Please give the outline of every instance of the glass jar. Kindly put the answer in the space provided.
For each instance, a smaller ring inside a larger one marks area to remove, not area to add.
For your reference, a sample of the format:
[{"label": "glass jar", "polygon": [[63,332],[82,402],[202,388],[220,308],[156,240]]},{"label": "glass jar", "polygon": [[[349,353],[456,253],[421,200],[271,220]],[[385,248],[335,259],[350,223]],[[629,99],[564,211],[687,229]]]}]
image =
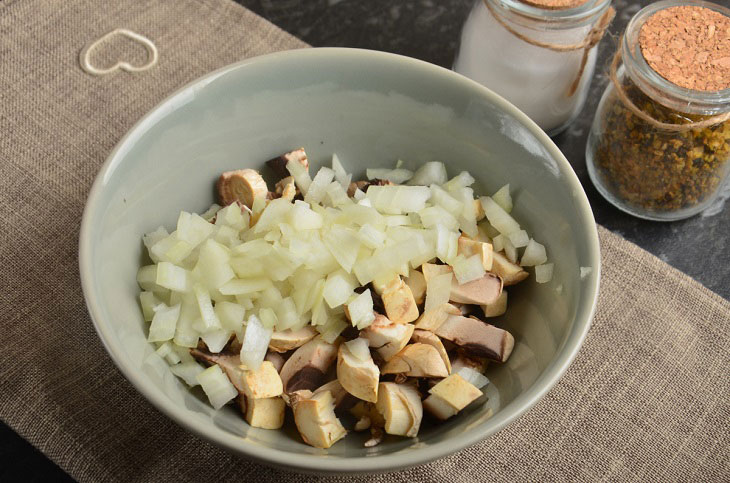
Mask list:
[{"label": "glass jar", "polygon": [[582,109],[594,71],[597,45],[614,15],[610,0],[586,0],[577,7],[564,9],[537,8],[519,0],[477,0],[463,27],[460,44],[453,69],[495,91],[523,111],[552,137],[566,129]]},{"label": "glass jar", "polygon": [[[639,218],[660,221],[678,220],[695,215],[711,205],[726,184],[730,157],[730,88],[719,91],[699,91],[678,86],[658,74],[649,65],[643,55],[639,42],[640,31],[647,19],[660,10],[675,6],[702,6],[730,16],[729,8],[700,1],[661,1],[640,10],[629,23],[612,66],[613,82],[608,85],[599,104],[589,136],[586,151],[586,159],[589,176],[600,193],[611,203],[620,209]],[[621,57],[624,64],[616,68]]]}]

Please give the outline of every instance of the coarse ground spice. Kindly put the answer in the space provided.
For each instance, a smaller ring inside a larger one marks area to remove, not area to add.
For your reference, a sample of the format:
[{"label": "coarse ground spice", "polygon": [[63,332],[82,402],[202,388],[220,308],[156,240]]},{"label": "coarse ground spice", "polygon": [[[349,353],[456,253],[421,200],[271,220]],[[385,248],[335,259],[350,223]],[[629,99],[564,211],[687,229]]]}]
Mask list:
[{"label": "coarse ground spice", "polygon": [[534,7],[546,9],[551,10],[558,10],[575,8],[587,3],[588,0],[520,0],[521,2]]},{"label": "coarse ground spice", "polygon": [[[613,91],[606,100],[599,115],[600,125],[594,157],[595,166],[606,188],[616,196],[627,203],[649,212],[664,213],[690,208],[705,201],[715,193],[724,178],[730,156],[730,120],[708,128],[674,132],[662,131],[635,116],[621,101]],[[621,82],[626,93],[635,105],[658,121],[679,124],[685,124],[700,121],[707,117],[679,113],[656,102],[647,96],[627,78]]]}]

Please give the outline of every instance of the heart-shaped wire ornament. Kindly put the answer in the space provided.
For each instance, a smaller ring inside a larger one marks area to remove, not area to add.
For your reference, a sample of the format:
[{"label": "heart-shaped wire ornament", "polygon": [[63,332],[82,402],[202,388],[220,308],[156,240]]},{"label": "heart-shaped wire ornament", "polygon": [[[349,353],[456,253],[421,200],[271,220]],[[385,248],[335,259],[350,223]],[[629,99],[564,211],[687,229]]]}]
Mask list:
[{"label": "heart-shaped wire ornament", "polygon": [[[158,60],[158,50],[154,43],[146,37],[124,28],[118,28],[108,33],[84,47],[80,53],[79,60],[82,69],[89,74],[100,76],[105,75],[121,70],[129,72],[138,72],[147,70],[155,66]],[[104,69],[97,68],[91,64],[90,57],[93,51],[103,43],[115,35],[120,35],[125,36],[143,45],[147,51],[148,57],[147,63],[141,66],[135,66],[125,61],[119,61],[111,67]]]}]

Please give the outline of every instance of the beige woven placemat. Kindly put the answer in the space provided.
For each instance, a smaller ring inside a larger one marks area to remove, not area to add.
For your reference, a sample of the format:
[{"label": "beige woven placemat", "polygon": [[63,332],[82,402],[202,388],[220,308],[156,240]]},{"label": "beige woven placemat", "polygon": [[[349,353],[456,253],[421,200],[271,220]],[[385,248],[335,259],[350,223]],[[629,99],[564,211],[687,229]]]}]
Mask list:
[{"label": "beige woven placemat", "polygon": [[[79,481],[313,481],[313,477],[281,472],[234,457],[185,432],[147,403],[114,368],[92,328],[80,291],[77,266],[77,236],[82,209],[93,177],[112,147],[139,117],[174,89],[201,74],[241,58],[305,45],[228,0],[141,1],[76,1],[27,0],[0,3],[0,327],[3,349],[0,353],[0,418]],[[443,460],[399,473],[366,478],[374,482],[419,481],[655,480],[717,481],[730,479],[729,434],[730,304],[644,251],[601,228],[604,270],[597,317],[583,348],[563,380],[528,414],[489,440]],[[162,59],[156,68],[135,76],[123,73],[97,79],[82,72],[77,63],[78,52],[87,42],[117,27],[128,27],[155,40]]]}]

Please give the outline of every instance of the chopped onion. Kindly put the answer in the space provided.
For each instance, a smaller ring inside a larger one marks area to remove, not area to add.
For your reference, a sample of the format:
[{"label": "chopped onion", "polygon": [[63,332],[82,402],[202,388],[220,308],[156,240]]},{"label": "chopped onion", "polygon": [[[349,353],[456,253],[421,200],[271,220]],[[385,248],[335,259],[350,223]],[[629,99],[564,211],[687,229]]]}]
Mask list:
[{"label": "chopped onion", "polygon": [[271,284],[271,280],[266,277],[259,277],[261,278],[241,279],[233,279],[223,285],[219,288],[222,295],[234,295],[249,294],[262,291],[269,287]]},{"label": "chopped onion", "polygon": [[412,212],[417,212],[423,209],[431,194],[429,188],[422,186],[378,186],[370,185],[366,193],[367,198],[371,200],[374,208],[383,213],[390,214],[402,214]]},{"label": "chopped onion", "polygon": [[362,293],[351,300],[347,305],[347,309],[351,323],[355,327],[361,330],[369,326],[375,318],[373,311],[373,302],[370,290],[369,288]]},{"label": "chopped onion", "polygon": [[385,239],[385,233],[378,230],[371,225],[366,223],[361,226],[357,234],[360,241],[366,246],[371,249],[375,249],[380,248],[384,245]]},{"label": "chopped onion", "polygon": [[335,180],[341,185],[343,189],[347,190],[351,181],[352,175],[347,173],[336,154],[333,154],[332,159],[332,169],[335,174]]},{"label": "chopped onion", "polygon": [[463,366],[454,372],[458,374],[465,380],[474,386],[478,389],[480,389],[485,386],[490,382],[488,378],[479,372],[467,366]]},{"label": "chopped onion", "polygon": [[201,247],[196,269],[200,276],[200,280],[204,283],[209,290],[215,290],[234,278],[235,274],[229,263],[230,257],[228,249],[224,246],[214,240],[210,239],[205,241]]},{"label": "chopped onion", "polygon": [[348,326],[347,322],[340,318],[331,318],[327,324],[323,325],[317,326],[317,329],[320,333],[322,339],[328,343],[333,344],[337,338]]},{"label": "chopped onion", "polygon": [[250,216],[248,211],[244,211],[238,203],[232,203],[219,211],[216,215],[215,224],[220,227],[225,226],[229,227],[237,231],[245,230],[249,227]]},{"label": "chopped onion", "polygon": [[287,162],[286,168],[292,176],[296,185],[300,190],[303,195],[306,195],[312,181],[308,172],[308,169],[296,160],[292,159]]},{"label": "chopped onion", "polygon": [[462,208],[462,203],[438,185],[432,185],[430,188],[432,196],[430,201],[435,205],[443,208],[455,217],[458,216]]},{"label": "chopped onion", "polygon": [[185,362],[176,365],[170,368],[171,372],[178,377],[184,380],[188,386],[193,387],[200,384],[198,381],[197,376],[206,370],[196,362],[192,362]]},{"label": "chopped onion", "polygon": [[240,353],[241,362],[250,370],[257,370],[263,361],[266,354],[273,330],[264,326],[256,315],[251,315],[246,324],[243,335],[242,345]]},{"label": "chopped onion", "polygon": [[295,203],[288,215],[290,222],[294,229],[299,231],[304,230],[313,230],[321,228],[323,225],[323,217],[319,214],[310,209],[306,203]]},{"label": "chopped onion", "polygon": [[203,341],[204,341],[210,352],[215,353],[219,353],[223,349],[230,339],[232,331],[223,329],[214,329],[214,330],[204,333],[201,337]]},{"label": "chopped onion", "polygon": [[450,192],[455,192],[463,188],[471,186],[475,181],[475,180],[467,171],[463,171],[447,182],[443,184],[443,188]]},{"label": "chopped onion", "polygon": [[304,198],[304,201],[311,204],[320,203],[325,197],[327,188],[334,179],[335,173],[332,169],[322,166],[313,179],[308,189]]},{"label": "chopped onion", "polygon": [[357,285],[357,281],[354,276],[341,269],[328,275],[324,287],[323,297],[329,307],[332,308],[342,305],[352,296]]},{"label": "chopped onion", "polygon": [[424,227],[431,228],[440,225],[449,230],[454,231],[458,229],[459,223],[455,217],[453,216],[446,210],[440,206],[430,206],[432,207],[427,207],[418,212],[421,222]]},{"label": "chopped onion", "polygon": [[508,235],[507,239],[508,238],[510,242],[515,248],[519,248],[527,246],[529,242],[530,237],[525,230],[519,230]]},{"label": "chopped onion", "polygon": [[210,223],[203,218],[196,214],[192,214],[182,211],[179,216],[177,224],[176,237],[180,240],[188,243],[193,248],[212,235],[215,226]]},{"label": "chopped onion", "polygon": [[240,331],[243,325],[243,321],[245,314],[245,309],[242,305],[235,303],[226,301],[222,301],[215,304],[214,310],[221,323],[222,328],[231,331],[236,332]]},{"label": "chopped onion", "polygon": [[438,161],[432,161],[424,164],[418,169],[417,169],[408,183],[410,185],[418,185],[422,186],[439,185],[443,184],[448,180],[445,164]]},{"label": "chopped onion", "polygon": [[332,255],[346,272],[350,273],[359,253],[361,244],[356,234],[350,229],[340,225],[333,225],[323,240],[325,245],[329,250]]},{"label": "chopped onion", "polygon": [[368,341],[359,337],[344,343],[345,345],[350,352],[359,360],[364,362],[371,360],[371,356],[368,344]]},{"label": "chopped onion", "polygon": [[502,234],[507,235],[520,230],[519,224],[500,206],[490,197],[482,197],[480,200],[486,216],[490,224]]},{"label": "chopped onion", "polygon": [[[143,242],[148,251],[158,242],[163,239],[169,236],[169,234],[163,226],[159,226],[155,231],[143,235]],[[159,261],[153,259],[154,262]]]},{"label": "chopped onion", "polygon": [[201,385],[211,404],[215,409],[219,409],[238,395],[238,392],[228,378],[223,372],[220,366],[216,364],[200,372],[196,377],[197,382]]},{"label": "chopped onion", "polygon": [[292,297],[285,297],[277,307],[274,307],[278,321],[277,322],[276,330],[281,331],[294,328],[299,322],[299,313],[297,312],[296,305]]},{"label": "chopped onion", "polygon": [[359,188],[357,188],[354,193],[353,197],[356,201],[360,201],[366,198],[366,194]]},{"label": "chopped onion", "polygon": [[453,274],[449,272],[445,274],[435,276],[428,280],[427,285],[425,304],[424,308],[424,312],[428,312],[430,310],[449,302],[453,277]]},{"label": "chopped onion", "polygon": [[453,273],[459,283],[462,284],[482,278],[486,274],[482,261],[481,256],[477,255],[473,255],[467,258],[460,255],[454,259],[452,265],[453,269]]},{"label": "chopped onion", "polygon": [[517,263],[517,249],[511,242],[508,238],[504,238],[504,251],[507,258],[511,263]]},{"label": "chopped onion", "polygon": [[519,265],[526,266],[534,266],[544,264],[547,260],[546,251],[544,246],[538,243],[533,239],[530,240],[526,247]]},{"label": "chopped onion", "polygon": [[334,207],[340,207],[353,204],[352,201],[347,195],[346,189],[342,187],[340,183],[334,180],[326,189],[326,193],[331,205]]},{"label": "chopped onion", "polygon": [[193,292],[195,296],[200,313],[204,328],[201,332],[206,332],[215,329],[221,328],[221,324],[213,308],[209,292],[199,283],[195,283],[193,286]]},{"label": "chopped onion", "polygon": [[510,241],[503,235],[500,234],[498,235],[492,239],[493,250],[496,252],[500,252],[504,250],[505,245],[505,241]]},{"label": "chopped onion", "polygon": [[505,212],[509,213],[512,211],[513,205],[512,199],[509,190],[509,184],[506,184],[495,193],[492,198]]},{"label": "chopped onion", "polygon": [[145,321],[151,321],[154,315],[154,308],[162,302],[153,292],[149,291],[144,291],[140,293],[140,303],[143,313],[143,317]]},{"label": "chopped onion", "polygon": [[554,263],[548,263],[544,264],[535,266],[535,274],[537,283],[545,283],[551,281],[553,273]]},{"label": "chopped onion", "polygon": [[154,315],[149,329],[148,342],[160,342],[169,340],[173,338],[175,334],[176,327],[180,312],[180,303],[170,307],[160,303],[154,310]]},{"label": "chopped onion", "polygon": [[261,233],[269,230],[284,220],[294,205],[284,198],[278,198],[270,201],[263,211],[253,230],[256,233]]}]

